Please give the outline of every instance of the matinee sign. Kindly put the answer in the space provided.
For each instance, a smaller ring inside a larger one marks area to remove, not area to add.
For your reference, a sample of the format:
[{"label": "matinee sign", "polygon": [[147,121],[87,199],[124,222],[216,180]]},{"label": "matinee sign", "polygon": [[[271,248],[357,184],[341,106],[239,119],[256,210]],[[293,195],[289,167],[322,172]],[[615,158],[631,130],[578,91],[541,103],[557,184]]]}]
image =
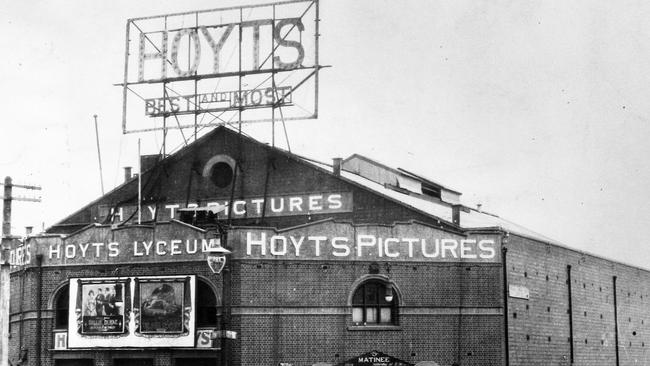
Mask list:
[{"label": "matinee sign", "polygon": [[[168,128],[184,128],[240,122],[272,121],[278,113],[284,120],[316,118],[318,58],[318,0],[284,2],[162,15],[128,20],[123,88],[123,129],[125,133]],[[137,124],[141,112],[150,117],[163,118],[162,124]],[[127,108],[128,101],[137,102],[134,115],[132,108]],[[173,123],[165,123],[166,117],[174,117]]]},{"label": "matinee sign", "polygon": [[399,359],[393,356],[377,351],[370,351],[370,352],[360,355],[349,360],[345,362],[345,365],[356,366],[413,366],[413,364]]}]

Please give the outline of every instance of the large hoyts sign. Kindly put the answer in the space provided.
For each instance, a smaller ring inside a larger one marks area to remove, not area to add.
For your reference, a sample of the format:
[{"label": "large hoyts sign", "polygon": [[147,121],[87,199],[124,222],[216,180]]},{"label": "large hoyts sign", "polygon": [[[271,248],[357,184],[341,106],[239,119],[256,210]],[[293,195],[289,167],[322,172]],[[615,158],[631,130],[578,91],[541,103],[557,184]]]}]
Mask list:
[{"label": "large hoyts sign", "polygon": [[[214,125],[237,122],[257,122],[273,120],[273,110],[281,108],[283,119],[316,118],[317,104],[316,96],[318,65],[318,0],[298,0],[227,8],[202,10],[129,19],[127,23],[126,48],[123,86],[123,132],[145,131],[154,129],[187,128],[197,125]],[[153,118],[174,117],[174,123],[158,125],[150,122],[140,123],[142,113]],[[199,119],[193,118],[199,114],[207,114]]]},{"label": "large hoyts sign", "polygon": [[500,262],[500,252],[496,235],[479,235],[463,236],[438,229],[418,222],[400,223],[392,225],[357,225],[327,220],[286,230],[258,229],[240,229],[229,235],[229,241],[234,249],[233,255],[238,258],[298,260],[374,261],[378,260],[393,261],[457,262]]}]

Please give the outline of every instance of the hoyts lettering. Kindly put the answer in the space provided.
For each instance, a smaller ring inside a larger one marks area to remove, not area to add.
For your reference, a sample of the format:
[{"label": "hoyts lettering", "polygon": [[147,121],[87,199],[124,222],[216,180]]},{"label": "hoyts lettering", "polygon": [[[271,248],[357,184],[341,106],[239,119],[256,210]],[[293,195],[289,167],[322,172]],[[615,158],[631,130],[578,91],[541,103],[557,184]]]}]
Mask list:
[{"label": "hoyts lettering", "polygon": [[58,244],[50,246],[48,252],[49,259],[84,259],[88,258],[92,259],[101,258],[126,257],[130,258],[137,257],[167,257],[193,255],[199,253],[208,252],[217,245],[218,239],[173,239],[169,240],[155,240],[133,241],[132,243],[104,242]]},{"label": "hoyts lettering", "polygon": [[246,232],[246,256],[262,258],[294,258],[299,259],[314,258],[345,259],[356,260],[385,258],[400,260],[440,260],[454,261],[458,260],[481,261],[494,260],[496,255],[496,242],[491,239],[478,240],[474,239],[431,238],[405,237],[381,237],[374,235],[360,234],[353,238],[342,236],[316,235],[274,235],[270,236],[263,232],[259,233]]},{"label": "hoyts lettering", "polygon": [[[300,41],[287,39],[289,34],[295,34],[294,39],[302,39],[300,34],[305,28],[300,18],[290,18],[277,20],[267,19],[248,21],[232,24],[208,26],[199,26],[195,28],[183,28],[175,30],[166,30],[154,32],[140,33],[139,46],[138,81],[145,81],[145,60],[158,60],[160,64],[160,77],[155,79],[165,79],[168,75],[168,66],[174,71],[174,76],[185,77],[207,73],[199,70],[201,62],[210,62],[205,59],[211,59],[211,72],[215,74],[219,73],[221,64],[233,44],[239,45],[244,44],[248,49],[241,49],[248,59],[242,61],[241,70],[261,70],[266,60],[260,57],[260,36],[262,32],[273,39],[274,49],[274,55],[272,61],[275,68],[286,70],[294,69],[302,66],[305,54],[304,48]],[[192,52],[179,56],[179,49],[183,45],[187,45]],[[179,57],[184,61],[189,58],[187,65],[184,69],[179,65]],[[210,55],[203,59],[202,52]],[[239,40],[245,35],[248,39]],[[285,50],[292,50],[289,54]]]}]

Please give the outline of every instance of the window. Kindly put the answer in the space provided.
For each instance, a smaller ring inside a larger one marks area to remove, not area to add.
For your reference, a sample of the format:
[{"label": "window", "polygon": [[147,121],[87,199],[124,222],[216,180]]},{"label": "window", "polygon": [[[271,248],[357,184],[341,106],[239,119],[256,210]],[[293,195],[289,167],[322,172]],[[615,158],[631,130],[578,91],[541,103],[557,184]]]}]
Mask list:
[{"label": "window", "polygon": [[233,182],[235,173],[234,170],[237,165],[235,160],[229,156],[221,154],[214,156],[207,161],[203,167],[202,176],[209,179],[219,188],[226,188]]},{"label": "window", "polygon": [[224,188],[230,185],[232,181],[233,177],[233,171],[232,167],[228,164],[224,162],[218,162],[213,166],[210,178],[215,185],[220,188]]},{"label": "window", "polygon": [[423,194],[426,195],[437,198],[441,198],[441,189],[430,184],[424,183],[426,182],[422,182],[421,189]]},{"label": "window", "polygon": [[355,325],[398,325],[398,309],[397,305],[399,302],[391,284],[385,281],[375,280],[371,280],[361,284],[355,291],[352,300],[352,320]]},{"label": "window", "polygon": [[68,327],[69,296],[69,285],[65,285],[57,292],[54,304],[55,316],[55,320],[54,329],[67,329]]},{"label": "window", "polygon": [[196,309],[197,307],[196,320],[196,327],[217,327],[217,298],[211,286],[204,281],[199,279],[197,282]]}]

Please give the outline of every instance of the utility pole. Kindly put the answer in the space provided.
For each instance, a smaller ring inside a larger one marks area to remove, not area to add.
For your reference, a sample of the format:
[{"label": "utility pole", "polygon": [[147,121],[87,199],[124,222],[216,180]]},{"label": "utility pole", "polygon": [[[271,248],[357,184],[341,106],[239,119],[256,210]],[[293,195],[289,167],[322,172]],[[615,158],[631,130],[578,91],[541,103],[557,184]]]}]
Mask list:
[{"label": "utility pole", "polygon": [[104,194],[104,187],[103,178],[102,163],[100,149],[99,136],[98,129],[97,114],[93,115],[95,126],[96,138],[96,142],[98,154],[99,169],[100,177],[100,181],[102,193],[103,196]]},{"label": "utility pole", "polygon": [[2,235],[0,239],[0,366],[8,366],[9,344],[9,326],[10,268],[9,257],[10,243],[15,239],[11,234],[11,217],[12,201],[18,201],[41,202],[41,198],[21,197],[13,197],[13,188],[20,188],[30,190],[41,190],[41,187],[37,186],[13,184],[11,177],[6,177],[4,183],[0,183],[0,185],[4,185],[3,196],[1,197],[3,201],[3,212]]}]

